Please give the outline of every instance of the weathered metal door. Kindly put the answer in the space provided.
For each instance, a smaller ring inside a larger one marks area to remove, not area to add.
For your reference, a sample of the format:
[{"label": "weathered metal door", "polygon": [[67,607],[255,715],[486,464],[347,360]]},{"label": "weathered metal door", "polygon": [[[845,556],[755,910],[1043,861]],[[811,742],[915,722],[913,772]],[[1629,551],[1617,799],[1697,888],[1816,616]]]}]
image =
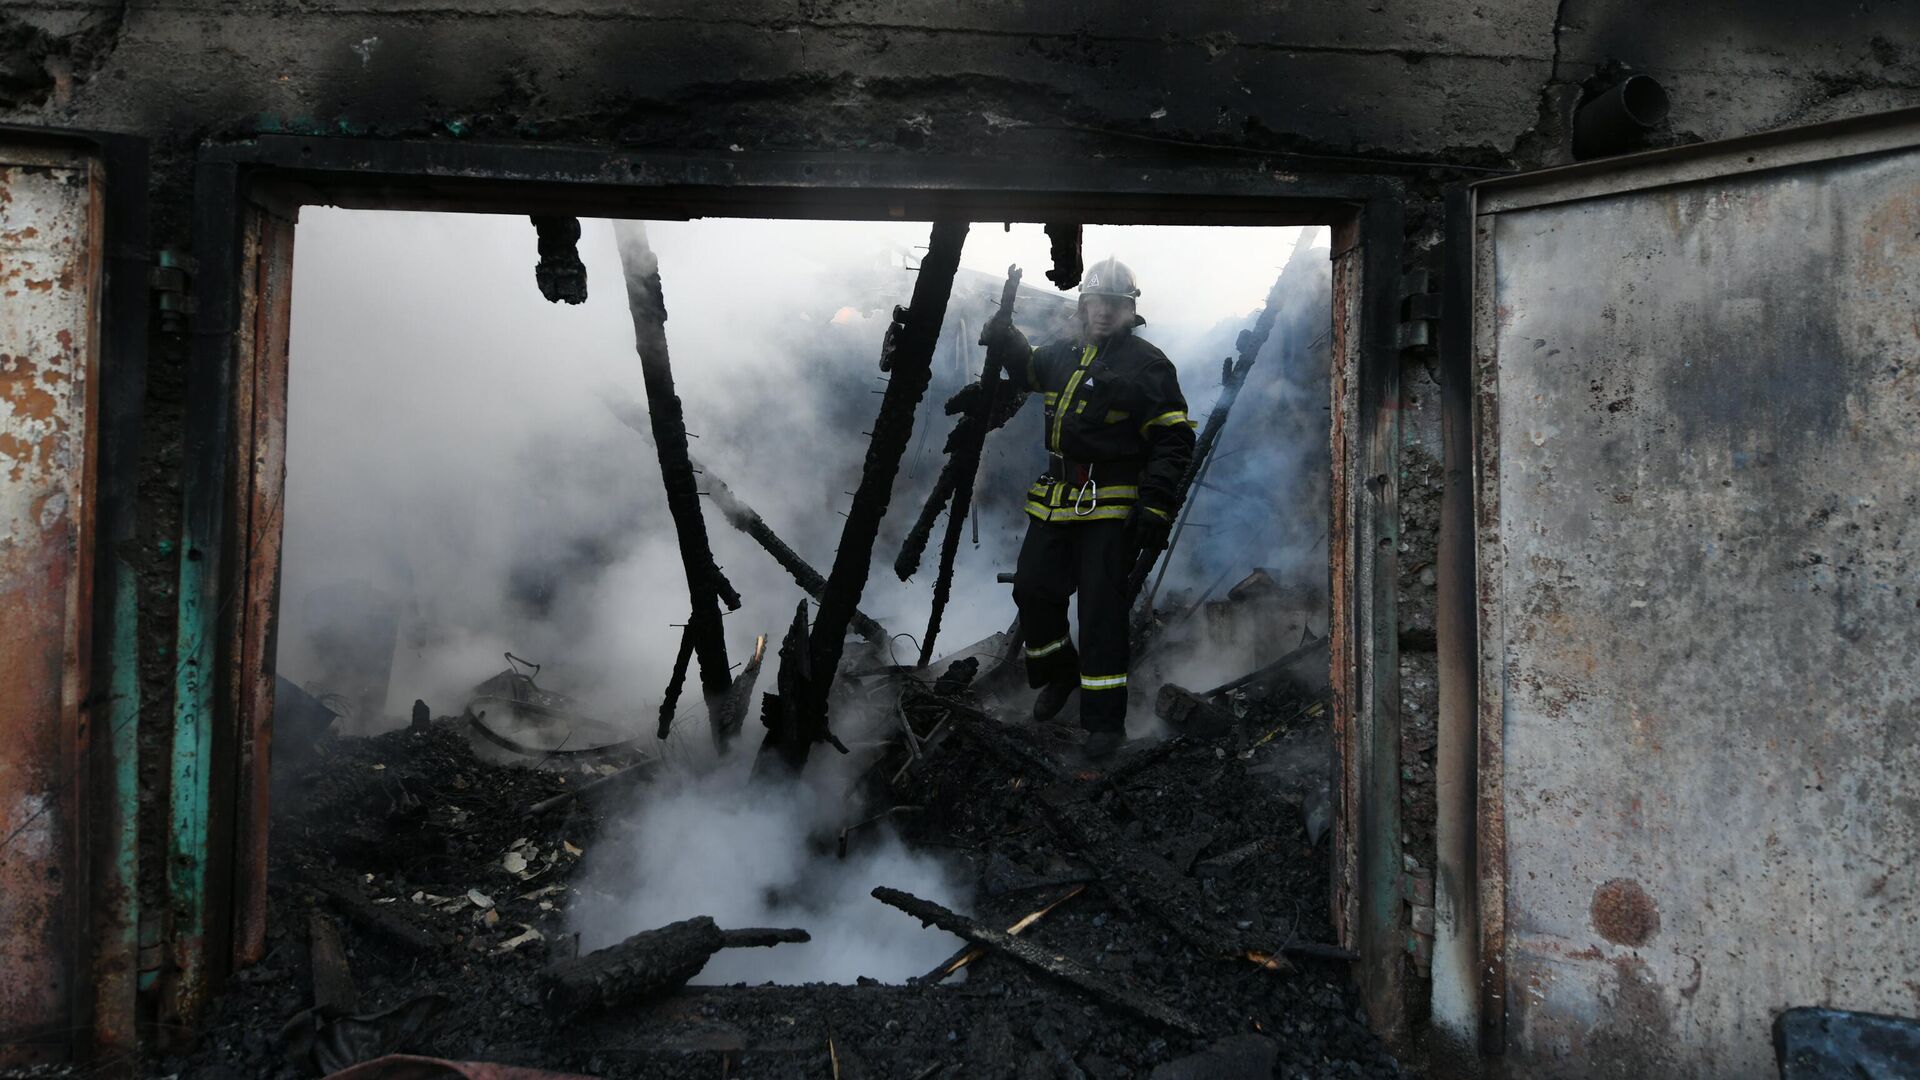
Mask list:
[{"label": "weathered metal door", "polygon": [[1777,1011],[1798,1004],[1920,1014],[1920,250],[1920,110],[1492,182],[1475,188],[1473,284],[1480,691],[1480,909],[1487,1011],[1518,1074],[1647,1077],[1773,1075],[1769,1027]]},{"label": "weathered metal door", "polygon": [[95,444],[105,220],[104,177],[100,156],[82,146],[0,140],[0,929],[0,1066],[64,1059],[86,995],[87,768],[90,739],[84,701],[90,687]]}]

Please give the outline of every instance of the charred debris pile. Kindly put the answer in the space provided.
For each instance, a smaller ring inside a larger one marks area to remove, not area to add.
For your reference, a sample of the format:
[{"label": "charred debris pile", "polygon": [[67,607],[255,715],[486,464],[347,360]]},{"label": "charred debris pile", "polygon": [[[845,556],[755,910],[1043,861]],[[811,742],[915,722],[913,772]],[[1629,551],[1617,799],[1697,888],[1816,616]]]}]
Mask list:
[{"label": "charred debris pile", "polygon": [[[739,671],[730,671],[718,611],[739,601],[709,552],[699,495],[727,489],[692,462],[667,363],[661,280],[637,226],[620,234],[650,414],[629,417],[659,451],[693,604],[658,734],[695,715],[675,702],[695,668],[716,763],[759,721],[753,783],[789,784],[822,745],[843,754],[844,813],[805,841],[810,859],[841,860],[890,829],[916,850],[938,853],[972,889],[964,914],[882,881],[864,918],[908,920],[959,939],[953,955],[908,983],[702,986],[691,982],[721,949],[773,949],[808,940],[807,926],[729,927],[697,914],[583,953],[567,919],[587,863],[641,788],[699,764],[677,758],[653,738],[594,726],[520,658],[476,687],[461,714],[434,717],[420,704],[409,726],[367,738],[333,734],[326,705],[283,680],[279,683],[268,956],[236,977],[193,1051],[154,1064],[160,1072],[199,1076],[482,1075],[470,1067],[393,1062],[402,1054],[602,1077],[1222,1077],[1403,1075],[1360,1016],[1329,916],[1327,640],[1310,636],[1274,644],[1265,663],[1222,685],[1189,689],[1167,681],[1135,709],[1157,714],[1162,733],[1095,767],[1079,754],[1077,728],[1028,719],[1017,626],[933,663],[893,664],[874,640],[888,633],[857,608],[944,314],[966,225],[938,223],[909,305],[896,309],[881,365],[890,378],[837,556],[822,574],[729,492],[718,501],[726,522],[755,538],[810,595],[773,649],[764,637]],[[1010,410],[992,391],[954,402],[953,474],[933,498],[951,507],[936,587],[945,593],[982,439]],[[1207,621],[1266,618],[1288,589],[1258,570],[1206,607]],[[1185,633],[1206,596],[1136,618],[1142,657]],[[1216,434],[1272,319],[1244,335],[1210,431]],[[940,507],[929,503],[916,543],[924,549]]]}]

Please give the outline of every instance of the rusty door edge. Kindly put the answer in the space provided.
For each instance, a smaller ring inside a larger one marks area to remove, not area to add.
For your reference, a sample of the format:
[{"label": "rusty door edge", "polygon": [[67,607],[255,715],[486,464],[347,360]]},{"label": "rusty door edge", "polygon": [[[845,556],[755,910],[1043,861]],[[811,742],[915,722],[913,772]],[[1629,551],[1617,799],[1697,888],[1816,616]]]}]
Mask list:
[{"label": "rusty door edge", "polygon": [[216,921],[211,909],[214,891],[210,839],[214,730],[219,721],[218,652],[233,614],[223,603],[223,577],[231,520],[228,503],[232,426],[236,273],[243,230],[239,207],[239,171],[236,164],[202,159],[196,166],[192,229],[201,272],[194,283],[198,309],[187,383],[181,486],[183,499],[179,562],[175,695],[169,771],[170,792],[166,846],[167,909],[164,929],[168,967],[162,974],[159,1011],[166,1030],[178,1030],[197,1016],[223,971],[209,962],[222,953],[208,942]]}]

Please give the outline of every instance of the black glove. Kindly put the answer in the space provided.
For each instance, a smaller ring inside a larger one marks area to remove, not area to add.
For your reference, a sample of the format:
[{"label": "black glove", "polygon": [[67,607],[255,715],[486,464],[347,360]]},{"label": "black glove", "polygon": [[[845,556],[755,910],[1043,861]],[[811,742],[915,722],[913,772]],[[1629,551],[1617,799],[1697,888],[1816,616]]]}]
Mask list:
[{"label": "black glove", "polygon": [[1000,351],[1003,367],[1015,364],[1024,364],[1032,351],[1026,336],[1010,321],[991,320],[983,329],[979,343],[992,351]]},{"label": "black glove", "polygon": [[1172,524],[1169,516],[1165,517],[1142,504],[1136,504],[1129,512],[1124,521],[1127,539],[1134,548],[1142,552],[1157,553],[1163,551],[1168,547]]}]

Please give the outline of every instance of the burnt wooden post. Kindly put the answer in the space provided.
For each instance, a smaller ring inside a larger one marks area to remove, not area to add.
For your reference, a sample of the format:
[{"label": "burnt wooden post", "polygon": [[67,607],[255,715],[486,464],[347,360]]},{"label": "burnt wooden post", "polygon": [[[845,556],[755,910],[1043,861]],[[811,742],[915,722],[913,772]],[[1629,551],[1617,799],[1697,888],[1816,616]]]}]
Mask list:
[{"label": "burnt wooden post", "polygon": [[648,402],[652,432],[689,587],[691,606],[687,632],[699,664],[700,677],[717,748],[725,752],[728,724],[722,713],[732,681],[719,605],[723,599],[729,609],[737,609],[742,601],[715,563],[701,509],[698,488],[689,454],[682,404],[675,391],[664,326],[667,316],[656,257],[648,244],[643,223],[618,220],[613,224],[625,274],[628,299]]},{"label": "burnt wooden post", "polygon": [[[998,311],[982,330],[979,343],[988,347],[978,387],[957,410],[963,414],[945,445],[949,458],[894,567],[903,581],[916,569],[933,522],[944,499],[952,500],[934,590],[933,603],[919,658],[920,667],[930,663],[951,586],[962,529],[970,509],[973,488],[986,437],[1001,409],[1001,399],[1006,390],[1001,384],[1001,371],[1007,358],[995,340],[1002,329],[1012,325],[1013,310],[1022,274],[1018,267],[1010,266]],[[956,411],[954,402],[949,403],[948,412]]]},{"label": "burnt wooden post", "polygon": [[928,252],[922,261],[909,308],[895,308],[895,321],[888,333],[881,365],[892,373],[873,430],[862,474],[820,602],[808,643],[810,676],[800,687],[799,707],[805,728],[819,736],[814,741],[831,740],[827,719],[827,701],[842,654],[846,633],[867,581],[877,532],[890,502],[892,485],[911,437],[915,413],[931,379],[931,364],[968,227],[965,221],[939,221],[933,225]]}]

